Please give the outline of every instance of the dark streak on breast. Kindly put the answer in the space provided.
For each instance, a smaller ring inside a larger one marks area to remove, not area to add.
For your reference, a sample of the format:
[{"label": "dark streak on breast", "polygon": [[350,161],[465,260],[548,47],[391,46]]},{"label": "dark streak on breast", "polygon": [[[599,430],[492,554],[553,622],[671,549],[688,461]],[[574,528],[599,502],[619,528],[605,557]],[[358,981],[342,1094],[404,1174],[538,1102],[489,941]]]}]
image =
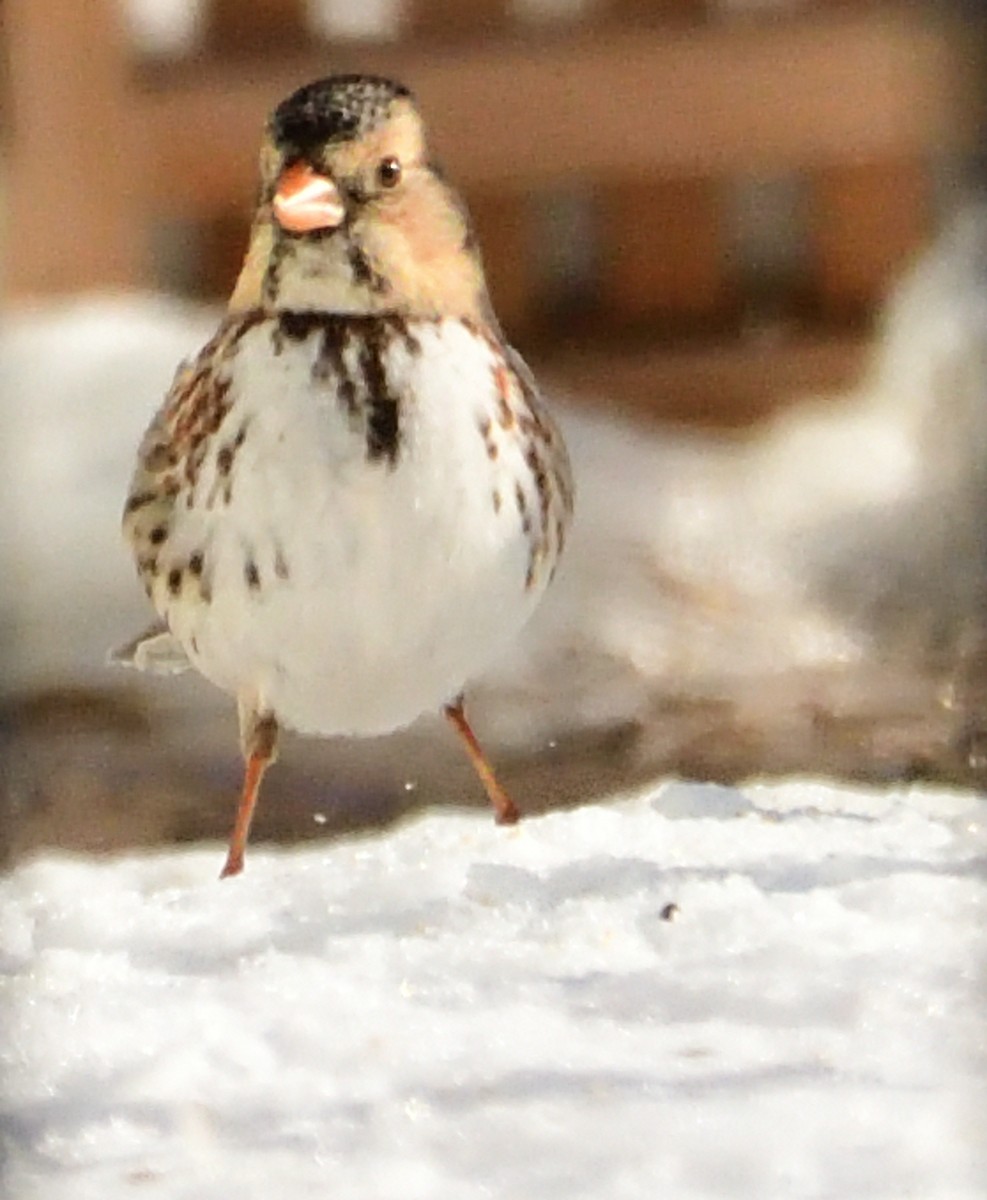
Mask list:
[{"label": "dark streak on breast", "polygon": [[158,497],[157,491],[141,491],[128,497],[125,507],[125,513],[130,514],[147,505],[154,502]]},{"label": "dark streak on breast", "polygon": [[177,457],[172,446],[166,443],[159,443],[152,446],[144,455],[143,466],[149,473],[156,474],[176,465]]},{"label": "dark streak on breast", "polygon": [[555,521],[555,528],[557,551],[560,555],[564,548],[566,536],[566,524],[558,515]]},{"label": "dark streak on breast", "polygon": [[[186,507],[194,506],[194,492],[203,464],[231,406],[229,393],[232,385],[229,362],[236,355],[244,335],[269,317],[261,309],[254,309],[227,318],[194,359],[179,368],[169,393],[154,425],[160,439],[157,443],[150,436],[148,449],[143,453],[142,469],[152,475],[163,475],[171,469],[187,489]],[[167,477],[159,484],[166,497],[174,498],[180,489],[178,482]]]},{"label": "dark streak on breast", "polygon": [[[364,414],[367,458],[373,461],[384,460],[390,465],[397,463],[400,443],[400,398],[392,388],[383,358],[392,339],[400,338],[411,353],[417,353],[421,347],[402,319],[395,314],[360,316],[287,311],[279,314],[279,328],[284,339],[302,343],[317,332],[320,337],[318,354],[313,367],[313,379],[334,381],[340,402],[351,415]],[[357,346],[356,364],[347,361],[346,350],[351,341]]]},{"label": "dark streak on breast", "polygon": [[499,447],[493,436],[493,430],[492,423],[489,417],[485,416],[480,416],[477,421],[477,426],[484,443],[487,455],[493,461],[498,457],[499,451]]},{"label": "dark streak on breast", "polygon": [[356,387],[354,380],[349,375],[345,375],[340,378],[339,385],[339,396],[347,412],[351,415],[357,414],[359,410]]},{"label": "dark streak on breast", "polygon": [[394,336],[400,340],[411,357],[418,357],[422,352],[421,340],[412,332],[407,321],[398,314],[386,314],[381,319]]},{"label": "dark streak on breast", "polygon": [[360,354],[360,364],[363,371],[368,403],[367,422],[367,454],[370,461],[386,458],[392,466],[397,460],[399,437],[399,405],[397,396],[391,392],[383,361],[384,343],[380,333],[379,325],[375,323],[373,328],[377,331],[374,336],[364,337]]}]

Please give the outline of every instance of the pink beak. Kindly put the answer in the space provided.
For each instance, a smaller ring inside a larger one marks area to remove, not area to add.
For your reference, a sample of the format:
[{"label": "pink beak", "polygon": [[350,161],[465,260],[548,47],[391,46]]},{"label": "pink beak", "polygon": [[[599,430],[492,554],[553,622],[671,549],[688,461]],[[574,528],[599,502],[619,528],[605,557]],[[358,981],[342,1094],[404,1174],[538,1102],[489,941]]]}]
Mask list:
[{"label": "pink beak", "polygon": [[345,208],[337,188],[331,179],[317,172],[305,162],[298,162],[282,171],[273,200],[273,215],[283,229],[293,233],[302,233],[337,228],[345,218]]}]

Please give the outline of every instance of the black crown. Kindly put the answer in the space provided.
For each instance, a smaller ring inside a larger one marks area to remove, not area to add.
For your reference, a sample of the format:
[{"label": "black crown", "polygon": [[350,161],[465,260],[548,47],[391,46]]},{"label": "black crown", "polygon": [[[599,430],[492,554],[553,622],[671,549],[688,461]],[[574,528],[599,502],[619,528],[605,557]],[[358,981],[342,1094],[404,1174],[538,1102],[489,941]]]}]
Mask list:
[{"label": "black crown", "polygon": [[270,124],[272,134],[280,149],[304,153],[327,143],[346,141],[359,137],[382,122],[396,99],[412,95],[407,88],[390,80],[374,76],[353,74],[333,76],[310,83],[298,89],[275,109]]}]

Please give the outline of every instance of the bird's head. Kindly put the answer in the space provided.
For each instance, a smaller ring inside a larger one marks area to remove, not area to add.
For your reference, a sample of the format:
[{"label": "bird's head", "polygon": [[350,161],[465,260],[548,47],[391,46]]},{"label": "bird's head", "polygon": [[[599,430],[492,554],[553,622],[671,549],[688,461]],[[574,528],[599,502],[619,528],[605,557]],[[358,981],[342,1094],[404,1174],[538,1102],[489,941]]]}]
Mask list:
[{"label": "bird's head", "polygon": [[269,120],[261,156],[261,193],[247,257],[230,306],[357,313],[397,312],[410,316],[467,316],[491,322],[482,268],[463,205],[429,160],[422,122],[408,89],[386,79],[342,74],[301,87],[276,108]]}]

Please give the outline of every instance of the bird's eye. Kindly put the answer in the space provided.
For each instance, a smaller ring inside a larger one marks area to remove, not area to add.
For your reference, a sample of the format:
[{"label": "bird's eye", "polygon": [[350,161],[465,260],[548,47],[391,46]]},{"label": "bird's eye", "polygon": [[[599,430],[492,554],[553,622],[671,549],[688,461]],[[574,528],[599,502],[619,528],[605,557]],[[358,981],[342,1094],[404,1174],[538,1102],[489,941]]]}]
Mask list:
[{"label": "bird's eye", "polygon": [[402,171],[401,164],[396,157],[390,156],[381,160],[377,169],[378,182],[385,188],[392,188],[400,181]]}]

